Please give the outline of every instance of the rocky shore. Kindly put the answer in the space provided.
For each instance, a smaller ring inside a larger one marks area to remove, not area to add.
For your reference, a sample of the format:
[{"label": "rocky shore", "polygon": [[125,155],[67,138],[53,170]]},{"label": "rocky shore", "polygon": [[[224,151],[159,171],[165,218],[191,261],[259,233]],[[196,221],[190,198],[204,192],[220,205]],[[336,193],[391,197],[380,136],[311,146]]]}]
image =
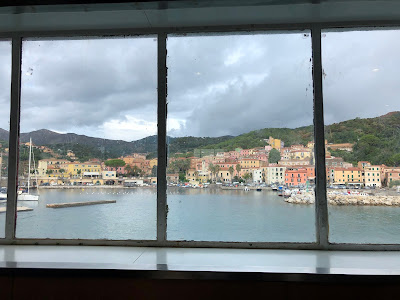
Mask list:
[{"label": "rocky shore", "polygon": [[[381,206],[400,206],[400,196],[372,195],[365,196],[359,195],[350,195],[332,194],[328,194],[328,203],[331,205],[358,205]],[[315,200],[314,193],[304,193],[302,194],[297,194],[285,199],[286,202],[296,204],[313,204]]]}]

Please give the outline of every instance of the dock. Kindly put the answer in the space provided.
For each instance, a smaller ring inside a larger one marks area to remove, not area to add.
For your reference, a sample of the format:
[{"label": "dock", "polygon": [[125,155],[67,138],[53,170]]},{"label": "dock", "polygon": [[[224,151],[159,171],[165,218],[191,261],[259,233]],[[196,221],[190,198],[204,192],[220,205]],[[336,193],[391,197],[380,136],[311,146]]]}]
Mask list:
[{"label": "dock", "polygon": [[[17,212],[28,211],[32,211],[33,209],[34,208],[24,207],[17,207]],[[0,213],[5,213],[6,211],[6,207],[0,207]]]},{"label": "dock", "polygon": [[96,201],[78,202],[63,203],[47,204],[46,207],[49,208],[61,208],[72,207],[85,206],[92,205],[105,204],[116,203],[116,200],[99,200],[101,201]]}]

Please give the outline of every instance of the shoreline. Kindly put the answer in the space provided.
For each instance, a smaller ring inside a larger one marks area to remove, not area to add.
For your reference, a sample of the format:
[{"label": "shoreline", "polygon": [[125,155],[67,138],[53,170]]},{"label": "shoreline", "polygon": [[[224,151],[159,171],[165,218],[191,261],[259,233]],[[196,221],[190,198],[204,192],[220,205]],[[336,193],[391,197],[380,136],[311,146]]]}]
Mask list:
[{"label": "shoreline", "polygon": [[[393,196],[385,195],[341,195],[339,194],[335,195],[327,194],[328,205],[343,206],[347,205],[356,206],[400,206],[400,195]],[[285,202],[293,204],[315,204],[315,197],[313,193],[304,193],[302,194],[296,194],[284,199]]]}]

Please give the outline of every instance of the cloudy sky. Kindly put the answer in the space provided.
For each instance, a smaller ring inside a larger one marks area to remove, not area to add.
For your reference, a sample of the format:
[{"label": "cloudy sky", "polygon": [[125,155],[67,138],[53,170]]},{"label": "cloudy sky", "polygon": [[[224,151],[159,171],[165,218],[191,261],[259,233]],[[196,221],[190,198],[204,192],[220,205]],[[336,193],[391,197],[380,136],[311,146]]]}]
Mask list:
[{"label": "cloudy sky", "polygon": [[[312,124],[311,36],[306,33],[270,34],[216,36],[198,36],[168,37],[168,134],[175,136],[207,136],[236,135],[256,129],[271,127],[295,127]],[[70,132],[111,139],[134,140],[156,134],[157,70],[157,44],[154,37],[142,38],[126,38],[102,40],[28,41],[23,43],[21,132],[26,132],[44,128],[64,133]],[[327,32],[323,36],[324,97],[325,119],[327,124],[357,117],[372,117],[400,109],[400,73],[400,31],[365,31],[340,33]],[[0,42],[0,128],[8,129],[9,118],[10,68],[10,42]]]}]

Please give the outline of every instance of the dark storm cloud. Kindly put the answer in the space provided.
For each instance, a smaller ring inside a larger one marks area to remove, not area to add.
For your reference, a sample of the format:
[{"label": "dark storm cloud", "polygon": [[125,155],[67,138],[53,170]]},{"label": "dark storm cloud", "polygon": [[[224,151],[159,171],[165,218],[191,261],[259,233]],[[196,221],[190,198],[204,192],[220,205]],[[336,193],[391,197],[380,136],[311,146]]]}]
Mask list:
[{"label": "dark storm cloud", "polygon": [[[104,123],[116,120],[126,121],[128,116],[133,116],[143,120],[156,122],[156,43],[152,38],[140,39],[54,41],[33,41],[25,42],[23,47],[22,86],[22,115],[21,125],[22,131],[45,128],[61,131],[69,131],[78,127],[84,128],[92,134],[99,134],[99,129]],[[105,132],[106,136],[110,138],[111,132]]]},{"label": "dark storm cloud", "polygon": [[168,50],[170,54],[168,84],[169,82],[169,120],[181,120],[182,127],[171,128],[170,133],[174,135],[218,136],[228,134],[237,135],[251,130],[269,127],[293,127],[312,124],[311,44],[309,35],[302,33],[283,35],[258,35],[206,37],[189,37],[169,39]]},{"label": "dark storm cloud", "polygon": [[[204,136],[235,135],[262,128],[275,127],[295,127],[312,124],[312,112],[311,43],[309,35],[303,33],[250,35],[168,37],[168,133],[174,136],[192,135]],[[61,132],[72,132],[100,137],[133,140],[156,133],[157,42],[152,38],[121,39],[110,40],[25,41],[23,47],[21,128],[23,132],[44,128]],[[391,111],[400,110],[400,86],[398,82],[400,62],[400,31],[386,31],[347,32],[341,33],[328,32],[323,34],[324,102],[326,124],[359,117],[375,117]],[[10,42],[0,42],[0,128],[8,128],[10,87]]]}]

